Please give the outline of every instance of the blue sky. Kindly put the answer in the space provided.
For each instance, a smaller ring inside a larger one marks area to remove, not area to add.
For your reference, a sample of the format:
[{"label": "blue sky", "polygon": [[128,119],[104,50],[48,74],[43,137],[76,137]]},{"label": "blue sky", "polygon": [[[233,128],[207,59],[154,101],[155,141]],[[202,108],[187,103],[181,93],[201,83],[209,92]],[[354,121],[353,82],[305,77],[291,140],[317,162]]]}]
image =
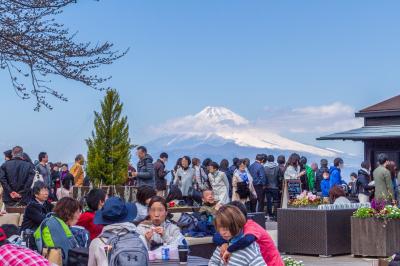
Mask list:
[{"label": "blue sky", "polygon": [[[170,119],[196,113],[206,106],[224,106],[251,120],[263,120],[266,116],[276,121],[281,113],[314,106],[323,107],[338,103],[356,110],[393,96],[399,93],[400,65],[400,18],[398,14],[400,2],[392,1],[379,2],[375,1],[214,1],[164,1],[102,0],[98,1],[82,1],[66,10],[59,18],[73,31],[78,31],[78,39],[92,42],[111,40],[119,50],[130,48],[129,53],[113,65],[102,68],[100,72],[114,77],[106,85],[117,88],[120,92],[129,120],[133,142],[140,144],[150,140],[149,127],[159,125]],[[0,148],[5,149],[16,144],[23,145],[33,156],[42,150],[49,151],[50,159],[72,161],[75,154],[87,150],[83,140],[88,137],[92,128],[93,110],[98,109],[103,94],[75,82],[60,80],[54,82],[69,99],[68,104],[49,98],[55,109],[50,111],[33,112],[34,102],[17,99],[6,73],[0,71],[0,106],[2,114]],[[307,132],[290,132],[282,128],[282,134],[303,142],[315,144],[314,138],[325,133],[313,131],[311,122]],[[349,142],[316,143],[352,152],[360,152],[360,146]],[[340,109],[337,116],[330,116],[323,122],[330,126],[332,119],[340,119]]]}]

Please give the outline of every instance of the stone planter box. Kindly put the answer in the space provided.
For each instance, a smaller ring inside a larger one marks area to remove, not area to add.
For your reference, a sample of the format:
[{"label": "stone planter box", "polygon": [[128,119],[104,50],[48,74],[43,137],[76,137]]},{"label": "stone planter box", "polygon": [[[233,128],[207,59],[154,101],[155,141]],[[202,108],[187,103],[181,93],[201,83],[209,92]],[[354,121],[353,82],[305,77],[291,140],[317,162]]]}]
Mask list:
[{"label": "stone planter box", "polygon": [[314,255],[327,256],[347,254],[351,254],[351,228],[350,219],[356,209],[342,209],[324,210],[312,209],[291,208],[287,209],[278,209],[278,248],[280,252],[288,254],[295,254]]},{"label": "stone planter box", "polygon": [[[109,197],[113,196],[117,196],[122,198],[123,199],[127,202],[136,202],[136,197],[137,189],[136,187],[128,186],[102,186],[101,188],[105,191]],[[73,198],[79,200],[86,195],[90,191],[91,187],[84,186],[82,187],[73,187]]]},{"label": "stone planter box", "polygon": [[361,218],[351,217],[351,239],[352,243],[351,248],[352,254],[356,256],[379,257],[389,257],[400,250],[400,219],[393,219],[395,220],[388,219],[386,220],[374,218]]}]

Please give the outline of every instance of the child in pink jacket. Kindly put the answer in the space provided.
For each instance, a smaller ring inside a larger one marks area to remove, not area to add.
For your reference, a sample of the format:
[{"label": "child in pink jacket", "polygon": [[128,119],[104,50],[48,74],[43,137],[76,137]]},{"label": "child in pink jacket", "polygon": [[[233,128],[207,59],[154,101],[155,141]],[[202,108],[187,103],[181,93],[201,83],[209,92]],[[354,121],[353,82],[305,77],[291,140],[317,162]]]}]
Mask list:
[{"label": "child in pink jacket", "polygon": [[[244,227],[244,237],[234,243],[227,243],[217,232],[213,238],[214,243],[221,247],[221,255],[227,263],[231,253],[245,248],[252,244],[255,241],[259,245],[260,249],[262,255],[264,260],[268,266],[285,266],[279,252],[276,247],[272,239],[266,230],[258,224],[252,220],[248,219]],[[241,202],[235,201],[228,204],[238,207],[247,218],[247,211],[245,206]]]}]

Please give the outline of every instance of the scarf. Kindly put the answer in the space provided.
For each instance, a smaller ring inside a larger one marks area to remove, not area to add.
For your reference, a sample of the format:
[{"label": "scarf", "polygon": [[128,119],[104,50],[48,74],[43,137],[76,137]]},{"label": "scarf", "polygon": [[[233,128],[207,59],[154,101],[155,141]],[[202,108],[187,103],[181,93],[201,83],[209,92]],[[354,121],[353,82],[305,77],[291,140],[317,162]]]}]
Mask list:
[{"label": "scarf", "polygon": [[247,184],[249,183],[249,179],[246,171],[242,172],[240,170],[239,175],[243,182],[245,182]]}]

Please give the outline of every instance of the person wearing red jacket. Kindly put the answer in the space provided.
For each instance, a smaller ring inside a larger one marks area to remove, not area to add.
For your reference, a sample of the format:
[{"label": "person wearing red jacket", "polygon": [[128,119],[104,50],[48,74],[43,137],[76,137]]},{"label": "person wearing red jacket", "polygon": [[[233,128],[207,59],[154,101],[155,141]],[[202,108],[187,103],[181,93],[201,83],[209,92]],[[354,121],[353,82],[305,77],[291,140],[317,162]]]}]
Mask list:
[{"label": "person wearing red jacket", "polygon": [[91,241],[101,234],[103,227],[102,225],[95,225],[93,222],[96,211],[102,208],[106,200],[106,194],[104,190],[100,189],[92,189],[87,195],[86,203],[87,203],[88,210],[81,214],[79,219],[77,225],[84,227],[88,231],[90,235]]}]

